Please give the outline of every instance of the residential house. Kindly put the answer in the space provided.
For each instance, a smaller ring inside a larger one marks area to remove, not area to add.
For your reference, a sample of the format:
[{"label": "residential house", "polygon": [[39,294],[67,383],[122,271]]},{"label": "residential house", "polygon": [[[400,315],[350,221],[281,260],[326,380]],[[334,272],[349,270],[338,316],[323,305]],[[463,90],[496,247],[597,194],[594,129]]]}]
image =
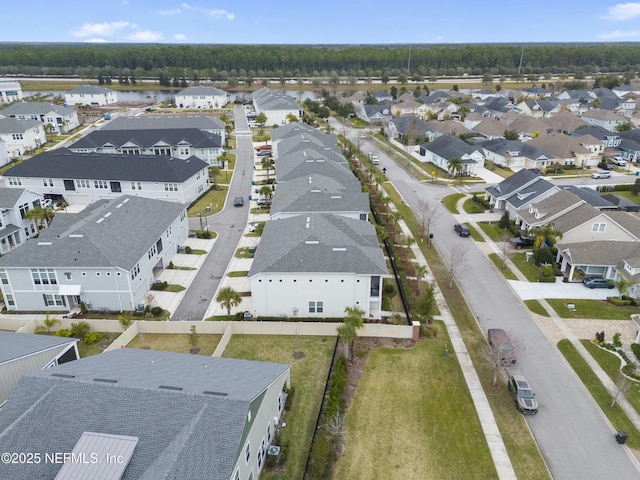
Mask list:
[{"label": "residential house", "polygon": [[407,145],[419,143],[423,143],[427,139],[428,125],[419,116],[411,114],[412,115],[405,115],[393,118],[385,125],[385,135],[390,139],[394,139],[403,144]]},{"label": "residential house", "polygon": [[275,161],[277,185],[290,180],[294,180],[298,178],[307,178],[315,174],[327,176],[339,181],[344,188],[350,188],[356,190],[361,190],[361,184],[350,168],[348,162],[344,156],[335,154],[332,150],[324,150],[316,148],[312,146],[295,150],[284,155],[278,157]]},{"label": "residential house", "polygon": [[45,131],[57,134],[64,134],[78,127],[80,124],[77,113],[74,109],[59,106],[54,104],[43,102],[17,102],[5,108],[0,111],[0,117],[6,117],[15,118],[19,120],[33,119],[38,121],[44,125]]},{"label": "residential house", "polygon": [[478,146],[482,147],[485,158],[498,165],[513,169],[526,168],[536,168],[542,171],[555,162],[555,157],[549,153],[542,150],[527,142],[523,142],[519,140],[508,140],[501,138],[479,142]]},{"label": "residential house", "polygon": [[217,135],[194,128],[188,128],[182,129],[175,128],[165,130],[153,129],[131,130],[97,130],[93,131],[68,147],[70,151],[77,153],[97,153],[143,155],[163,155],[185,160],[193,156],[206,162],[211,166],[220,166],[218,159],[223,153],[221,138]]},{"label": "residential house", "polygon": [[434,90],[429,93],[429,95],[425,95],[418,97],[418,100],[428,105],[431,105],[443,101],[447,101],[452,97],[451,92],[444,90]]},{"label": "residential house", "polygon": [[0,255],[3,255],[24,243],[28,239],[38,236],[39,228],[35,219],[30,219],[26,217],[28,211],[42,206],[42,196],[33,192],[20,188],[0,188]]},{"label": "residential house", "polygon": [[619,210],[613,199],[611,194],[601,194],[594,189],[587,186],[582,187],[574,185],[563,185],[560,189],[569,191],[583,200],[588,204],[599,210]]},{"label": "residential house", "polygon": [[83,105],[96,106],[100,107],[116,103],[118,100],[116,91],[91,85],[82,85],[65,93],[65,103],[69,105]]},{"label": "residential house", "polygon": [[627,118],[621,115],[619,115],[607,110],[597,109],[591,109],[584,113],[583,113],[581,118],[590,125],[599,126],[610,132],[616,131],[617,127],[622,124],[628,122]]},{"label": "residential house", "polygon": [[580,118],[569,111],[561,110],[550,117],[541,119],[548,125],[550,131],[567,134],[588,125],[585,121]]},{"label": "residential house", "polygon": [[426,134],[429,141],[432,141],[437,138],[444,135],[458,136],[462,135],[467,136],[473,136],[476,132],[466,127],[463,122],[460,122],[451,120],[441,121],[431,120],[425,123],[427,129]]},{"label": "residential house", "polygon": [[[491,139],[504,138],[504,134],[507,129],[504,124],[493,118],[484,118],[484,119],[471,128],[475,132],[479,133],[483,137],[487,139]],[[467,126],[466,118],[465,120],[465,126]]]},{"label": "residential house", "polygon": [[[269,448],[281,426],[281,419],[290,382],[291,365],[129,348],[123,348],[60,365],[23,376],[3,408],[0,417],[0,448],[4,451],[40,452],[43,461],[3,465],[3,477],[15,480],[43,478],[72,479],[106,478],[123,480],[182,479],[236,480],[258,479],[265,465]],[[87,461],[62,461],[68,454]],[[46,453],[54,460],[44,461]]]},{"label": "residential house", "polygon": [[618,147],[621,156],[628,162],[640,162],[640,129],[634,129],[619,133],[621,141]]},{"label": "residential house", "polygon": [[0,79],[0,103],[10,103],[24,99],[23,98],[23,94],[21,84],[17,81],[6,79]]},{"label": "residential house", "polygon": [[223,107],[230,102],[230,95],[225,91],[215,87],[197,85],[199,86],[190,86],[176,94],[175,99],[175,103],[178,108],[191,109],[215,109]]},{"label": "residential house", "polygon": [[84,303],[89,310],[132,311],[141,305],[155,279],[155,270],[167,267],[188,234],[188,222],[185,204],[124,195],[118,198],[96,202],[79,213],[58,213],[49,228],[42,230],[37,241],[30,241],[0,257],[0,287],[8,309],[16,311],[66,312]]},{"label": "residential house", "polygon": [[640,89],[636,86],[630,84],[628,85],[621,85],[612,89],[613,93],[614,93],[619,97],[625,97],[631,94],[636,96],[640,96]]},{"label": "residential house", "polygon": [[[599,211],[584,200],[574,193],[567,189],[562,189],[552,195],[537,202],[531,203],[525,208],[518,210],[516,223],[520,224],[521,230],[528,231],[535,228],[539,228],[553,222],[555,229],[563,233],[558,224],[563,228],[567,228],[568,221],[577,218],[583,218],[587,211],[593,215],[597,215]],[[579,208],[585,206],[584,210]]]},{"label": "residential house", "polygon": [[253,93],[253,106],[257,114],[264,113],[267,119],[266,125],[275,125],[279,126],[289,123],[288,117],[292,116],[298,120],[302,120],[303,111],[302,107],[291,97],[280,91],[274,90],[265,87]]},{"label": "residential house", "polygon": [[547,97],[545,98],[551,97],[552,93],[544,88],[540,87],[534,85],[534,86],[530,87],[526,87],[521,89],[521,94],[528,97],[534,98]]},{"label": "residential house", "polygon": [[[601,157],[602,158],[605,152],[605,147],[603,142],[597,138],[591,135],[588,134],[575,137],[580,145],[592,152],[592,158],[598,157],[598,161]],[[592,167],[596,165],[592,163]]]},{"label": "residential house", "polygon": [[224,145],[226,141],[225,123],[221,120],[213,116],[195,115],[167,115],[159,116],[141,115],[139,116],[120,116],[112,119],[101,127],[101,130],[138,130],[149,129],[153,130],[188,129],[194,128],[219,136],[221,140],[221,144]]},{"label": "residential house", "polygon": [[558,133],[553,133],[545,135],[539,136],[528,141],[527,143],[541,150],[550,153],[560,165],[574,165],[588,168],[597,166],[599,159],[598,155],[582,145],[578,139],[571,136]]},{"label": "residential house", "polygon": [[405,115],[418,115],[419,110],[421,112],[423,117],[427,112],[427,107],[422,103],[417,101],[414,96],[409,94],[408,96],[404,97],[401,101],[395,102],[391,104],[391,112],[394,117]]},{"label": "residential house", "polygon": [[525,209],[532,203],[538,202],[560,191],[560,188],[552,184],[539,175],[527,169],[523,169],[496,185],[485,188],[486,193],[486,197],[492,207],[497,210],[507,210],[512,218],[517,217],[517,211],[524,208]]},{"label": "residential house", "polygon": [[377,101],[381,103],[386,102],[392,102],[393,98],[390,92],[386,90],[376,90],[372,92],[371,91],[371,96]]},{"label": "residential house", "polygon": [[0,137],[0,166],[6,165],[7,164],[11,161],[6,143]]},{"label": "residential house", "polygon": [[0,408],[8,398],[22,376],[26,374],[75,360],[80,358],[77,346],[78,339],[44,335],[35,335],[0,331]]},{"label": "residential house", "polygon": [[506,115],[500,118],[500,121],[507,124],[509,130],[517,130],[520,140],[526,141],[544,134],[549,130],[549,126],[541,119],[535,118],[520,114],[511,116]]},{"label": "residential house", "polygon": [[576,99],[582,103],[589,103],[596,99],[597,95],[591,90],[579,89],[581,90],[566,90],[562,92],[557,95],[557,99],[562,100]]},{"label": "residential house", "polygon": [[609,131],[601,126],[591,125],[585,127],[579,128],[572,132],[572,136],[579,136],[590,135],[601,141],[605,148],[611,148],[618,147],[622,140],[620,133]]},{"label": "residential house", "polygon": [[503,114],[512,111],[517,110],[515,106],[509,99],[504,96],[500,95],[495,96],[486,98],[482,105],[487,109],[492,112],[494,116],[499,117]]},{"label": "residential house", "polygon": [[546,99],[537,99],[535,100],[525,100],[517,104],[516,108],[526,115],[536,118],[549,118],[559,111],[559,105],[554,101]]},{"label": "residential house", "polygon": [[24,154],[36,149],[47,142],[45,129],[41,122],[31,119],[20,120],[13,118],[0,118],[0,139],[5,143],[8,155],[12,159],[20,158]]},{"label": "residential house", "polygon": [[[468,144],[463,140],[458,137],[450,135],[443,135],[426,144],[420,145],[420,156],[425,158],[420,161],[430,162],[449,173],[455,173],[465,175],[477,175],[477,169],[483,167],[485,158],[483,153],[482,148]],[[460,158],[462,161],[462,170],[457,172],[450,172],[449,163],[453,158]]]},{"label": "residential house", "polygon": [[67,149],[57,149],[39,154],[7,170],[4,175],[5,185],[10,188],[23,188],[55,200],[63,198],[69,204],[86,205],[102,199],[119,197],[125,195],[165,200],[188,204],[198,198],[209,186],[208,164],[195,157],[181,159],[160,155],[89,154],[74,153]]},{"label": "residential house", "polygon": [[267,222],[248,276],[251,286],[253,311],[254,317],[342,318],[346,307],[358,307],[365,312],[365,318],[381,319],[382,279],[389,274],[373,225],[369,222],[332,214],[311,213]]},{"label": "residential house", "polygon": [[490,97],[494,96],[496,94],[495,90],[488,89],[484,88],[486,89],[476,89],[472,91],[471,96],[472,94],[473,99],[483,101]]},{"label": "residential house", "polygon": [[353,104],[355,111],[362,107],[365,103],[367,96],[363,91],[357,91],[352,94],[345,97],[337,97],[342,104],[351,103]]},{"label": "residential house", "polygon": [[356,112],[357,117],[366,122],[372,125],[383,125],[387,122],[392,118],[392,114],[390,108],[386,105],[365,105]]}]

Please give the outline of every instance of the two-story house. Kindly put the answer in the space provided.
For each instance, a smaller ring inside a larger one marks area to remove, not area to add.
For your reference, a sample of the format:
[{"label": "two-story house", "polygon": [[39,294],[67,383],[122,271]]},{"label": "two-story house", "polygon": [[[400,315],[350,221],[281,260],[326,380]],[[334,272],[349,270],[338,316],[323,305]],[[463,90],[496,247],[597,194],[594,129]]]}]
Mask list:
[{"label": "two-story house", "polygon": [[40,121],[31,119],[20,120],[13,118],[0,118],[0,139],[5,143],[8,155],[12,159],[20,158],[24,154],[36,149],[47,142],[45,129]]},{"label": "two-story house", "polygon": [[20,188],[0,188],[0,254],[4,254],[23,244],[27,240],[38,235],[39,231],[39,227],[35,219],[30,219],[26,217],[27,212],[42,205],[42,196],[31,191]]},{"label": "two-story house", "polygon": [[280,91],[274,90],[265,87],[253,93],[253,106],[257,114],[264,113],[267,119],[266,125],[284,125],[289,123],[288,117],[293,117],[298,120],[301,120],[303,115],[303,109],[293,98]]},{"label": "two-story house", "polygon": [[177,107],[187,109],[216,109],[222,107],[230,102],[230,96],[228,92],[215,87],[197,85],[199,86],[190,86],[176,94],[175,101]]},{"label": "two-story house", "polygon": [[80,125],[77,113],[74,109],[45,102],[19,102],[11,105],[0,111],[0,117],[8,117],[20,120],[32,119],[41,122],[44,126],[46,132],[58,134],[64,134],[76,128]]},{"label": "two-story house", "polygon": [[99,107],[117,103],[118,100],[116,91],[91,85],[82,85],[65,93],[65,103],[69,105],[82,105],[97,106]]}]

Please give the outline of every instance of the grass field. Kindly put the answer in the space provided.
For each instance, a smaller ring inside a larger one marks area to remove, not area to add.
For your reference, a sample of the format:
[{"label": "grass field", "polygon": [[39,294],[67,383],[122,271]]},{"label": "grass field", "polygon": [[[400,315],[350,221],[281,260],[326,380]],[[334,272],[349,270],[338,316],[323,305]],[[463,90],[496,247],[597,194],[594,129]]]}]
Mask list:
[{"label": "grass field", "polygon": [[[547,299],[547,301],[561,318],[593,318],[609,320],[629,320],[631,314],[638,313],[638,307],[630,306],[616,306],[603,300],[579,299]],[[566,307],[569,303],[575,305],[575,310],[570,310]]]},{"label": "grass field", "polygon": [[524,302],[527,306],[530,311],[536,314],[538,314],[542,316],[549,317],[549,313],[546,310],[540,303],[538,300],[525,300]]},{"label": "grass field", "polygon": [[81,341],[78,342],[78,352],[81,358],[98,354],[103,352],[105,348],[111,344],[120,334],[119,332],[109,332],[105,333],[101,333],[101,339],[97,342],[91,345],[88,345]]},{"label": "grass field", "polygon": [[[332,337],[305,337],[253,335],[233,335],[224,353],[225,357],[238,358],[291,364],[291,384],[295,390],[291,410],[286,416],[287,427],[283,431],[283,441],[288,441],[290,450],[284,473],[266,472],[261,475],[261,480],[278,479],[298,480],[302,478],[316,420],[318,413],[336,339]],[[304,352],[304,357],[297,359],[293,358],[293,353],[297,351]]]},{"label": "grass field", "polygon": [[527,279],[528,281],[532,282],[536,282],[537,280],[538,267],[531,261],[527,261],[525,252],[520,252],[512,255],[511,259],[513,263]]},{"label": "grass field", "polygon": [[461,213],[457,209],[457,202],[462,198],[466,196],[465,194],[459,193],[457,194],[452,194],[444,197],[443,202],[444,206],[453,214]]},{"label": "grass field", "polygon": [[378,348],[371,353],[346,420],[345,453],[337,462],[335,478],[346,479],[399,479],[412,478],[431,479],[496,478],[496,472],[470,396],[455,356],[443,354],[448,337],[443,333],[436,339],[424,340],[412,349],[392,348]]},{"label": "grass field", "polygon": [[503,261],[497,253],[492,253],[488,255],[490,260],[494,263],[499,270],[507,280],[518,280],[517,276],[509,269],[509,267],[503,265]]},{"label": "grass field", "polygon": [[[156,334],[146,333],[137,335],[127,346],[131,348],[143,348],[148,347],[152,350],[166,351],[180,353],[189,353],[190,349],[193,348],[189,342],[190,334]],[[199,355],[212,355],[221,338],[221,335],[206,334],[198,334],[198,342],[196,347],[200,348]]]},{"label": "grass field", "polygon": [[[219,186],[217,190],[211,189],[203,196],[188,208],[188,214],[189,218],[197,218],[198,214],[203,215],[212,215],[221,211],[224,206],[227,193],[227,186]],[[211,206],[210,212],[206,212],[206,208]]]}]

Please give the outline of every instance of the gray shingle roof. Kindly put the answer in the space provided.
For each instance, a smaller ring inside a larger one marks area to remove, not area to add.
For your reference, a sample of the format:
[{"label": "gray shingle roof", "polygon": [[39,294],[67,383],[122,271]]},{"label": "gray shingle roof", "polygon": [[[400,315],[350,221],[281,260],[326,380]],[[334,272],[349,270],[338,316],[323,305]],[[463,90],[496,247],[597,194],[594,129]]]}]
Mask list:
[{"label": "gray shingle roof", "polygon": [[568,190],[570,191],[594,207],[600,209],[614,209],[617,207],[605,197],[592,188],[585,187],[583,188],[573,185],[569,185],[560,187],[564,190]]},{"label": "gray shingle roof", "polygon": [[[129,271],[162,235],[170,225],[186,208],[184,204],[124,195],[118,198],[96,202],[78,214],[57,214],[49,228],[42,231],[37,241],[27,242],[18,249],[12,250],[0,258],[0,268],[13,267],[19,268],[36,267],[117,267]],[[100,218],[104,219],[97,223]]]},{"label": "gray shingle roof", "polygon": [[636,258],[640,253],[640,243],[636,242],[618,241],[604,241],[577,242],[575,243],[559,243],[557,246],[559,250],[570,257],[571,261],[574,265],[578,265],[617,266],[624,258]]},{"label": "gray shingle roof", "polygon": [[[204,479],[228,480],[242,448],[241,443],[251,402],[261,402],[261,394],[275,380],[289,369],[289,365],[131,349],[127,348],[71,362],[23,377],[3,408],[0,423],[0,451],[55,452],[70,452],[84,431],[135,437],[139,440],[122,480]],[[3,466],[3,475],[14,480],[31,480],[35,478],[53,478],[62,465],[49,462],[29,465]],[[183,390],[158,388],[161,386],[177,387]],[[59,377],[54,374],[73,375],[73,378]],[[204,392],[227,393],[225,397]]]},{"label": "gray shingle roof", "polygon": [[308,139],[315,138],[323,144],[328,146],[337,145],[337,135],[324,133],[317,129],[303,123],[297,122],[293,122],[275,129],[271,131],[272,144],[281,140],[292,137],[306,138]]},{"label": "gray shingle roof", "polygon": [[19,120],[15,118],[9,117],[7,118],[0,118],[0,133],[23,133],[29,129],[38,126],[42,125],[40,121],[30,119]]},{"label": "gray shingle roof", "polygon": [[0,111],[0,115],[43,115],[52,112],[54,112],[62,116],[72,115],[77,112],[75,110],[61,106],[45,102],[16,102],[5,108]]},{"label": "gray shingle roof", "polygon": [[328,176],[335,179],[340,179],[340,181],[345,187],[350,186],[353,188],[361,189],[361,185],[349,167],[348,163],[344,157],[333,156],[331,151],[328,152],[313,148],[303,148],[278,158],[275,163],[278,182],[290,180],[301,177],[307,177],[315,174]]},{"label": "gray shingle roof", "polygon": [[91,85],[82,85],[78,87],[67,92],[67,94],[86,94],[103,95],[109,93],[117,93],[113,90],[104,88]]},{"label": "gray shingle roof", "polygon": [[75,153],[67,149],[58,149],[39,154],[9,169],[4,175],[18,177],[78,179],[100,179],[114,181],[172,182],[181,183],[190,178],[199,171],[208,167],[207,163],[194,156],[187,159],[179,159],[161,155],[139,155],[84,153]]},{"label": "gray shingle roof", "polygon": [[199,86],[191,86],[186,88],[178,93],[176,95],[191,96],[198,96],[202,95],[211,96],[225,96],[230,95],[225,91],[215,87],[197,85]]},{"label": "gray shingle roof", "polygon": [[[601,212],[589,204],[583,204],[572,210],[570,212],[559,217],[554,220],[554,226],[556,230],[564,234],[581,225],[595,218],[601,214]],[[551,199],[558,194],[550,196]]]},{"label": "gray shingle roof", "polygon": [[461,157],[466,154],[471,154],[476,151],[482,152],[482,149],[477,146],[473,146],[458,137],[446,134],[436,138],[432,142],[420,146],[425,148],[424,149],[434,153],[443,158],[449,160],[456,157]]},{"label": "gray shingle roof", "polygon": [[423,134],[429,131],[428,125],[419,117],[415,115],[411,114],[412,115],[403,115],[395,118],[389,121],[389,123],[393,123],[395,126],[397,131],[402,134],[406,134],[410,132],[411,129],[414,129],[417,134]]},{"label": "gray shingle roof", "polygon": [[68,344],[72,344],[78,341],[77,339],[68,338],[45,335],[35,335],[0,331],[0,364],[9,361],[38,352],[62,345]]},{"label": "gray shingle roof", "polygon": [[25,191],[24,189],[0,188],[0,208],[10,209],[15,207],[18,201]]},{"label": "gray shingle roof", "polygon": [[351,273],[367,275],[386,275],[388,271],[374,228],[368,221],[358,220],[330,214],[319,214],[315,213],[282,219],[272,220],[266,223],[262,237],[249,273],[249,277],[262,273],[298,272],[303,273]]},{"label": "gray shingle roof", "polygon": [[302,107],[291,97],[280,91],[274,90],[265,87],[253,93],[253,97],[254,103],[257,105],[257,109],[261,111],[280,110],[300,110]]},{"label": "gray shingle roof", "polygon": [[180,144],[187,145],[197,148],[218,148],[222,146],[220,136],[194,128],[176,129],[155,129],[125,130],[97,130],[88,134],[70,146],[70,150],[85,148],[92,149],[99,148],[109,145],[119,148],[131,143],[141,148],[151,148],[159,144],[173,146]]},{"label": "gray shingle roof", "polygon": [[157,129],[166,130],[176,128],[195,128],[205,131],[224,129],[225,125],[224,122],[215,117],[200,115],[178,116],[169,115],[155,116],[142,115],[137,117],[121,116],[113,119],[102,127],[101,130],[130,130]]},{"label": "gray shingle roof", "polygon": [[[486,188],[487,191],[496,198],[507,197],[521,189],[526,185],[537,179],[537,175],[527,169],[522,169],[504,180],[497,185]],[[538,181],[550,183],[543,179],[539,179]]]}]

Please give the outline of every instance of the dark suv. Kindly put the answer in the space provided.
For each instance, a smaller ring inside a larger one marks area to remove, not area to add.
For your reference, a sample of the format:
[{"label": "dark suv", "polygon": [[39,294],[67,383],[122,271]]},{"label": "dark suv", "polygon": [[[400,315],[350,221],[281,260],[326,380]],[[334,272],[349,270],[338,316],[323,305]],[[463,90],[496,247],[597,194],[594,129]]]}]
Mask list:
[{"label": "dark suv", "polygon": [[463,224],[454,224],[454,229],[457,234],[462,237],[469,237],[471,232],[468,226]]},{"label": "dark suv", "polygon": [[583,279],[583,283],[585,287],[593,289],[598,288],[604,288],[613,289],[615,285],[612,281],[604,278],[592,277]]},{"label": "dark suv", "polygon": [[609,164],[605,162],[600,162],[597,167],[603,170],[611,171],[614,169],[613,165]]},{"label": "dark suv", "polygon": [[535,237],[525,236],[520,236],[518,237],[512,238],[508,241],[514,248],[519,249],[525,248],[529,248],[533,247],[535,241]]}]

